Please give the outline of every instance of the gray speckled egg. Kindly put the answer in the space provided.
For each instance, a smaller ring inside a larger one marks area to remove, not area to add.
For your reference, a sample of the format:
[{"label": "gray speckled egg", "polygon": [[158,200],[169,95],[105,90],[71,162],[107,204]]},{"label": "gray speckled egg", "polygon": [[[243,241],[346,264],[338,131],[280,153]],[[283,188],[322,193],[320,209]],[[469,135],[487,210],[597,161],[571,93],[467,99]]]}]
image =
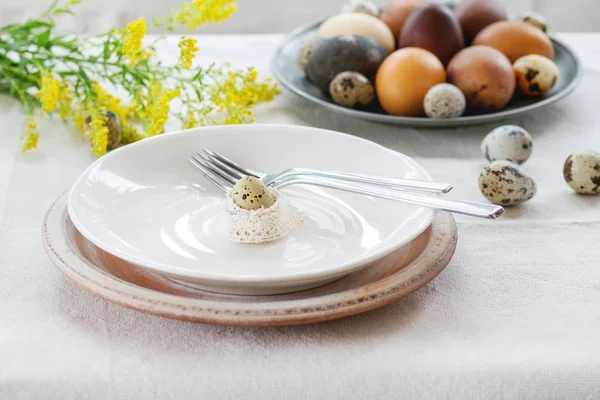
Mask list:
[{"label": "gray speckled egg", "polygon": [[536,27],[537,28],[541,29],[542,31],[546,33],[547,31],[547,25],[546,21],[544,17],[536,13],[530,12],[528,12],[520,17],[520,21],[527,23]]},{"label": "gray speckled egg", "polygon": [[375,89],[371,82],[363,75],[357,72],[346,71],[337,74],[331,82],[329,90],[331,96],[335,103],[345,107],[367,106],[373,102],[375,97]]},{"label": "gray speckled egg", "polygon": [[352,0],[343,6],[341,12],[349,12],[362,13],[376,17],[379,17],[380,11],[379,7],[372,2],[367,0]]},{"label": "gray speckled egg", "polygon": [[600,153],[589,151],[574,152],[569,156],[564,164],[563,173],[565,180],[574,191],[580,194],[592,195],[600,193]]},{"label": "gray speckled egg", "polygon": [[264,183],[258,179],[253,177],[244,177],[237,182],[232,189],[231,193],[231,197],[234,203],[243,209],[252,210],[256,210],[262,207],[267,208],[271,207],[275,203],[275,199],[268,190]]},{"label": "gray speckled egg", "polygon": [[483,195],[492,203],[504,206],[511,206],[519,204],[529,200],[536,194],[536,185],[533,179],[531,178],[515,164],[508,161],[494,161],[484,169],[478,178],[479,188]]},{"label": "gray speckled egg", "polygon": [[306,75],[307,69],[308,60],[313,50],[316,46],[323,38],[320,36],[316,35],[305,40],[301,46],[298,52],[297,62],[300,67]]},{"label": "gray speckled egg", "polygon": [[427,116],[431,118],[453,118],[461,116],[464,112],[466,107],[466,100],[462,91],[452,84],[442,83],[434,86],[428,91],[424,99],[424,109]]},{"label": "gray speckled egg", "polygon": [[531,156],[533,150],[532,145],[532,138],[526,130],[518,126],[512,125],[504,125],[493,130],[482,140],[481,150],[484,156],[490,163],[499,160],[505,160],[521,165]]}]

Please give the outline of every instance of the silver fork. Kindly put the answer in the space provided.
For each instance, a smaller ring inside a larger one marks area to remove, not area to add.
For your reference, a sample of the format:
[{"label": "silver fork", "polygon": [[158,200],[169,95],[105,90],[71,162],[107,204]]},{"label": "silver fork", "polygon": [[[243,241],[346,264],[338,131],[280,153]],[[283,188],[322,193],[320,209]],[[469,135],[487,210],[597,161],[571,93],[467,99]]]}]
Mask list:
[{"label": "silver fork", "polygon": [[197,152],[197,156],[208,158],[213,163],[217,164],[231,175],[240,179],[244,176],[252,176],[258,178],[267,186],[271,186],[278,181],[292,177],[301,176],[313,176],[387,187],[403,190],[413,189],[437,193],[448,193],[452,188],[451,184],[395,178],[387,178],[358,174],[333,171],[302,168],[295,168],[287,169],[278,173],[267,173],[258,171],[243,167],[233,161],[218,153],[203,148],[204,155]]},{"label": "silver fork", "polygon": [[[439,196],[405,191],[396,191],[383,187],[370,186],[313,176],[295,176],[282,180],[275,181],[271,186],[278,189],[297,184],[308,184],[331,188],[344,190],[365,195],[399,201],[445,211],[483,218],[494,219],[502,215],[505,211],[502,207],[492,204],[446,199]],[[238,179],[236,175],[229,174],[229,170],[221,168],[221,164],[213,163],[211,159],[193,156],[187,161],[197,170],[216,186],[225,192],[229,192]]]}]

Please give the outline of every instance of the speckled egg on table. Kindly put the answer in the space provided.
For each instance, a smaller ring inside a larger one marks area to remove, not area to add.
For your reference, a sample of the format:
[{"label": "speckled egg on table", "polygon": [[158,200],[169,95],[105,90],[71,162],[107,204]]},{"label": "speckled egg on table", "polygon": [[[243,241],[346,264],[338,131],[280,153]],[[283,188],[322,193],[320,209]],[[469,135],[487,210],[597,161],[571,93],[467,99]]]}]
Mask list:
[{"label": "speckled egg on table", "polygon": [[574,191],[580,194],[592,195],[596,194],[600,194],[600,153],[589,151],[582,151],[571,154],[567,159],[564,165],[563,172],[565,180]]},{"label": "speckled egg on table", "polygon": [[499,160],[506,160],[520,165],[527,161],[531,155],[533,150],[532,145],[532,138],[526,130],[516,125],[505,125],[494,129],[482,140],[481,150],[483,155],[490,163]]},{"label": "speckled egg on table", "polygon": [[434,86],[428,91],[424,99],[424,109],[427,116],[431,118],[455,118],[460,116],[464,113],[466,106],[466,99],[462,91],[452,84],[442,83]]},{"label": "speckled egg on table", "polygon": [[345,107],[352,108],[358,106],[367,106],[373,102],[375,97],[375,89],[371,82],[363,75],[357,72],[345,71],[336,75],[330,84],[330,94],[334,102]]},{"label": "speckled egg on table", "polygon": [[529,200],[536,194],[536,185],[533,179],[529,176],[515,164],[504,160],[496,161],[484,168],[478,179],[479,187],[482,194],[492,203],[504,206],[514,206]]}]

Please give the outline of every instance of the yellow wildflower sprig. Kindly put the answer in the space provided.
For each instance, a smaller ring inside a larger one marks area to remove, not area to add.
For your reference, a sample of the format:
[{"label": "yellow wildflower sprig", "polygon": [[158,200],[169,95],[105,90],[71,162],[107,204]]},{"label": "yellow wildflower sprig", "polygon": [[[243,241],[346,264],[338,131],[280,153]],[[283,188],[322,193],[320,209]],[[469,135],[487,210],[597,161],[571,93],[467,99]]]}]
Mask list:
[{"label": "yellow wildflower sprig", "polygon": [[[80,0],[66,0],[61,4],[54,3],[40,19],[27,21],[23,24],[0,28],[0,82],[6,82],[4,92],[17,98],[24,103],[27,114],[23,150],[31,150],[37,146],[39,132],[34,110],[40,106],[40,116],[57,115],[65,121],[71,121],[90,140],[92,152],[101,157],[109,146],[124,145],[164,132],[171,115],[178,117],[184,129],[211,124],[248,123],[254,121],[253,109],[258,102],[271,101],[278,91],[274,82],[259,79],[255,68],[233,69],[229,65],[201,67],[192,65],[199,48],[197,39],[185,35],[179,42],[180,55],[177,64],[167,65],[155,59],[155,43],[145,44],[146,21],[142,18],[130,22],[125,28],[94,37],[62,37],[54,34],[54,17],[58,14],[71,13],[70,7]],[[206,23],[215,23],[227,18],[236,10],[235,0],[194,0],[174,12],[172,16],[155,24],[167,32],[180,25],[192,29]],[[1,56],[10,49],[11,58]],[[123,93],[122,97],[114,95],[116,91]]]}]

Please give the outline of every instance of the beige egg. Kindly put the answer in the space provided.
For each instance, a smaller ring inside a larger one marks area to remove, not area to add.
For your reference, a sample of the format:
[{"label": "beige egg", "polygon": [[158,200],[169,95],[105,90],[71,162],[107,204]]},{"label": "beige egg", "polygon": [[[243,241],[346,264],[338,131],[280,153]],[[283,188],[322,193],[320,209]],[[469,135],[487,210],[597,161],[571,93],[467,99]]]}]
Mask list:
[{"label": "beige egg", "polygon": [[551,90],[555,85],[559,78],[560,74],[558,67],[553,61],[543,56],[532,54],[520,58],[512,65],[517,79],[517,87],[524,94],[532,96],[539,96],[544,94]]},{"label": "beige egg", "polygon": [[482,171],[478,179],[479,187],[481,192],[488,201],[495,204],[505,206],[513,206],[530,200],[536,193],[536,185],[534,180],[515,164],[504,160],[500,160],[493,162]]},{"label": "beige egg", "polygon": [[395,39],[390,29],[384,22],[377,18],[363,13],[342,13],[331,17],[324,21],[319,28],[319,35],[326,37],[330,37],[351,34],[364,36],[372,39],[376,41],[384,48],[391,53],[395,48]]}]

